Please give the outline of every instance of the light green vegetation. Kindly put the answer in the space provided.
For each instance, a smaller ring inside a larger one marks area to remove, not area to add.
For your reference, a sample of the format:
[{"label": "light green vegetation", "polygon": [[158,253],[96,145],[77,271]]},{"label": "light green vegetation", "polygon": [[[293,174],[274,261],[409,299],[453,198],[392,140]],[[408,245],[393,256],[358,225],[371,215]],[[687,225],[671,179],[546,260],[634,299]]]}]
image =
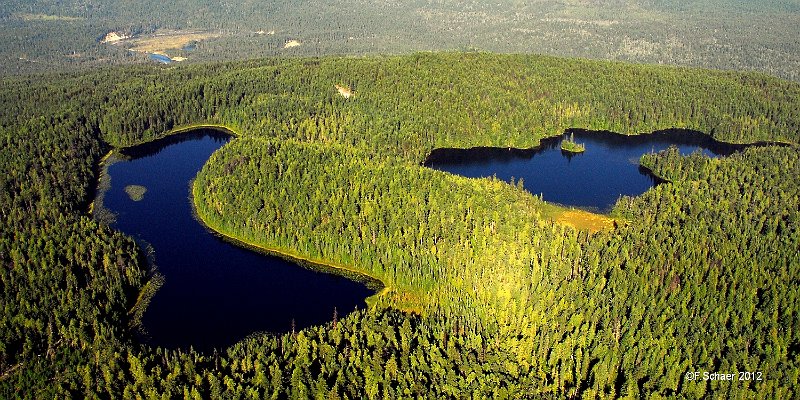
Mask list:
[{"label": "light green vegetation", "polygon": [[564,210],[559,207],[552,218],[553,221],[571,226],[576,229],[582,230],[594,233],[606,229],[610,229],[614,227],[617,220],[606,215],[602,215],[582,210],[575,209],[571,210]]},{"label": "light green vegetation", "polygon": [[565,139],[561,141],[561,150],[572,153],[581,153],[585,151],[585,144],[577,143],[574,140],[574,135],[571,135],[569,139]]},{"label": "light green vegetation", "polygon": [[18,18],[24,21],[79,21],[84,18],[77,17],[58,15],[36,14],[28,14],[22,13],[20,14],[15,14],[12,16]]},{"label": "light green vegetation", "polygon": [[147,188],[143,186],[139,185],[129,185],[124,188],[124,190],[131,200],[136,201],[142,201],[147,190]]},{"label": "light green vegetation", "polygon": [[[266,244],[262,241],[249,239],[245,236],[238,235],[231,231],[222,231],[217,229],[215,232],[230,242],[243,247],[269,255],[281,257],[295,263],[320,272],[333,273],[363,283],[368,287],[376,291],[375,295],[369,297],[364,301],[369,305],[373,305],[383,297],[394,290],[387,286],[375,276],[369,274],[361,269],[357,269],[345,264],[334,262],[328,259],[310,256],[303,252],[299,252],[286,247],[281,247],[274,244]],[[195,216],[206,228],[213,229],[209,224],[207,219],[195,208]],[[197,193],[193,190],[192,195],[196,197]]]},{"label": "light green vegetation", "polygon": [[[198,214],[212,228],[270,248],[291,249],[315,259],[328,260],[363,271],[398,290],[395,294],[416,298],[412,308],[428,307],[429,301],[442,301],[449,286],[436,284],[440,278],[464,276],[463,265],[487,265],[500,254],[511,254],[511,238],[523,231],[535,230],[539,223],[538,200],[520,188],[508,195],[506,182],[477,181],[415,166],[382,162],[362,153],[338,146],[264,142],[257,139],[242,139],[234,142],[214,155],[195,181],[194,190]],[[456,292],[461,308],[474,309],[487,301]],[[521,220],[517,232],[497,232],[496,225]],[[455,215],[470,218],[466,223],[446,224]],[[489,270],[476,277],[488,283],[493,273]],[[485,208],[496,210],[491,214],[470,214]],[[250,215],[245,222],[232,215]],[[250,197],[256,193],[265,197]]]},{"label": "light green vegetation", "polygon": [[[445,53],[358,59],[330,58],[105,70],[89,74],[10,79],[0,82],[0,107],[2,212],[0,324],[0,397],[135,397],[444,398],[471,395],[476,398],[797,397],[800,339],[800,300],[796,288],[800,270],[800,152],[796,146],[754,148],[728,158],[682,157],[674,152],[645,156],[644,165],[671,181],[635,198],[622,198],[612,213],[621,226],[592,234],[552,222],[562,211],[516,186],[494,179],[467,179],[420,166],[433,147],[511,146],[528,148],[571,127],[639,133],[674,127],[696,129],[729,142],[779,141],[797,144],[800,133],[800,85],[762,75],[632,65],[536,56]],[[179,127],[205,123],[232,127],[238,137],[211,156],[192,186],[198,215],[212,228],[234,238],[311,260],[321,260],[380,278],[390,289],[369,308],[323,326],[279,336],[259,335],[212,355],[137,346],[128,329],[148,276],[134,243],[82,214],[105,143],[120,146],[157,139]],[[763,370],[764,381],[688,382],[685,372]],[[343,100],[333,85],[345,84],[359,95]]]}]

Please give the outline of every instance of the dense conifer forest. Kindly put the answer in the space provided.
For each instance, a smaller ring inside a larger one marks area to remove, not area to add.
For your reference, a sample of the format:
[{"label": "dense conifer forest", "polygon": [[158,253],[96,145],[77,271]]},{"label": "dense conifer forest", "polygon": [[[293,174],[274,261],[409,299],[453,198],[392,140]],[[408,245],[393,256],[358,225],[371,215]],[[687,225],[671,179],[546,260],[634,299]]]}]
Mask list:
[{"label": "dense conifer forest", "polygon": [[[144,65],[10,78],[0,81],[0,187],[0,288],[0,398],[119,398],[421,398],[796,397],[798,384],[800,244],[800,85],[758,73],[740,73],[548,57],[467,53],[439,53],[360,58],[324,57],[168,66]],[[94,220],[89,212],[102,157],[109,149],[155,140],[185,127],[201,124],[225,125],[238,137],[213,155],[192,185],[198,217],[213,230],[246,242],[352,268],[382,281],[388,290],[377,296],[371,307],[292,334],[255,335],[231,347],[209,353],[155,348],[137,343],[133,336],[154,282],[145,255],[133,240]],[[641,164],[666,181],[636,198],[621,197],[613,211],[617,227],[592,234],[552,222],[557,208],[515,185],[495,179],[467,179],[420,166],[433,148],[487,146],[528,148],[571,127],[639,134],[670,128],[696,129],[724,142],[785,144],[750,148],[728,157],[682,156],[674,150],[643,156]],[[762,381],[690,381],[684,377],[691,371],[760,371]],[[352,90],[346,100],[335,85]]]}]

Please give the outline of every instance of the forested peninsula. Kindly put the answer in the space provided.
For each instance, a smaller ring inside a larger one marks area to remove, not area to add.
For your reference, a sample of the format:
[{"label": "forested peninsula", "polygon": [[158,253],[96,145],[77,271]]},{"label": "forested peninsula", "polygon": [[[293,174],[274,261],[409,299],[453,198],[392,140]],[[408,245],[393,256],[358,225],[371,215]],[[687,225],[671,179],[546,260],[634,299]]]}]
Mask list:
[{"label": "forested peninsula", "polygon": [[[386,57],[277,59],[171,67],[133,66],[97,70],[90,73],[15,77],[0,81],[1,238],[0,397],[364,398],[689,397],[797,397],[800,338],[797,286],[800,275],[800,149],[800,85],[764,75],[533,56],[468,53],[433,53]],[[152,141],[195,124],[221,125],[237,132],[237,138],[214,154],[192,184],[197,215],[212,229],[247,242],[341,265],[380,279],[390,290],[369,307],[328,324],[286,334],[257,335],[214,353],[153,348],[134,341],[139,296],[153,276],[141,249],[131,239],[92,219],[87,210],[94,195],[99,160],[109,149]],[[592,233],[552,222],[559,209],[517,186],[495,179],[469,179],[422,167],[425,158],[434,148],[487,146],[530,148],[572,127],[637,135],[672,128],[696,130],[730,143],[779,142],[788,145],[753,147],[728,157],[682,156],[673,150],[642,157],[641,163],[667,182],[636,198],[621,197],[612,211],[617,227]],[[684,376],[691,371],[760,371],[761,381],[689,381]],[[342,97],[336,85],[351,88],[351,97]]]}]

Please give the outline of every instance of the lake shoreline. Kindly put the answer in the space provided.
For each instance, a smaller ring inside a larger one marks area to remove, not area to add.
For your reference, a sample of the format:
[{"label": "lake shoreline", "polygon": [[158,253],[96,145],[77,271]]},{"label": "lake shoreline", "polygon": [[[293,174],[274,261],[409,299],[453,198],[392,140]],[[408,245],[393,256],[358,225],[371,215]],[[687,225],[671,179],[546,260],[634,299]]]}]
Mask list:
[{"label": "lake shoreline", "polygon": [[[125,321],[140,343],[176,348],[224,348],[235,342],[229,339],[259,332],[281,333],[297,318],[298,329],[330,323],[330,311],[337,309],[342,317],[354,308],[368,309],[391,290],[382,281],[348,266],[301,256],[287,249],[272,249],[267,246],[240,240],[235,236],[214,229],[198,215],[192,188],[197,173],[211,155],[236,137],[221,129],[184,127],[173,134],[143,145],[113,149],[97,164],[102,171],[97,196],[91,218],[133,239],[149,269],[145,283],[132,294]],[[215,290],[232,290],[230,298],[250,299],[230,314],[223,308],[239,306],[206,294]],[[244,310],[261,313],[271,305],[278,307],[259,322],[233,317]],[[147,204],[135,201],[125,189],[138,184],[149,190],[143,199]],[[104,208],[121,214],[113,222],[99,219]],[[180,333],[183,326],[193,326],[192,332],[209,332],[201,335]],[[159,250],[159,264],[154,263],[152,246]],[[198,289],[197,301],[185,302]],[[295,295],[302,295],[304,300],[289,301]],[[188,257],[189,253],[201,253],[200,257]],[[178,242],[170,249],[170,240]],[[197,310],[209,309],[208,315]],[[126,165],[115,167],[120,160]]]},{"label": "lake shoreline", "polygon": [[606,130],[596,130],[580,128],[566,128],[564,132],[540,138],[538,144],[528,148],[487,146],[457,147],[438,147],[431,150],[420,165],[427,167],[448,151],[456,150],[469,152],[471,157],[485,152],[496,151],[506,151],[514,155],[527,156],[555,142],[565,134],[574,133],[603,136],[622,139],[648,138],[654,136],[686,135],[703,137],[715,145],[745,148],[755,146],[787,146],[798,147],[796,143],[777,141],[757,141],[740,143],[721,141],[704,132],[685,128],[671,128],[639,133],[622,133]]},{"label": "lake shoreline", "polygon": [[[551,152],[560,148],[558,154],[570,161],[581,154],[565,151],[563,147],[564,140],[587,141],[594,144],[601,153],[617,147],[647,147],[654,146],[651,152],[672,145],[686,145],[697,146],[719,156],[728,156],[739,153],[750,147],[757,146],[790,146],[784,143],[756,141],[746,144],[733,144],[717,140],[705,133],[693,130],[672,128],[640,134],[622,134],[609,131],[597,131],[575,128],[568,128],[563,133],[540,139],[538,144],[529,148],[500,147],[438,148],[431,150],[421,166],[435,170],[444,171],[474,178],[495,176],[502,180],[514,183],[514,178],[523,179],[528,183],[530,177],[541,177],[542,173],[526,173],[523,168],[566,168],[566,165],[554,164],[550,161],[546,161],[538,167],[523,167],[514,163],[533,162],[534,157],[538,160],[552,160]],[[614,226],[615,216],[613,212],[615,202],[610,198],[608,205],[576,202],[551,194],[543,199],[545,204],[542,216],[556,223],[569,225],[577,229],[593,232]],[[664,178],[657,175],[651,170],[641,166],[640,154],[628,161],[636,165],[640,174],[652,179],[653,186],[667,182]],[[548,177],[543,181],[544,187],[527,191],[535,196],[542,190],[546,192],[553,181],[549,176],[564,176],[560,170],[552,170]],[[478,172],[485,163],[496,163],[497,170],[493,173],[488,169],[484,172]],[[593,151],[588,144],[583,150]],[[504,168],[515,172],[502,173]],[[598,223],[587,223],[592,219]],[[465,173],[454,172],[462,169]],[[572,210],[579,210],[582,214],[577,213]],[[648,150],[642,149],[644,154]]]},{"label": "lake shoreline", "polygon": [[94,165],[94,183],[91,187],[91,192],[87,194],[86,200],[81,208],[88,216],[94,218],[96,210],[102,208],[102,202],[103,192],[108,189],[102,186],[105,179],[105,184],[110,185],[109,178],[107,175],[107,168],[116,161],[113,157],[124,156],[124,151],[140,146],[159,142],[173,137],[180,134],[187,133],[196,130],[208,129],[213,130],[229,135],[234,138],[242,136],[233,129],[223,124],[202,123],[200,124],[192,124],[179,126],[168,131],[162,136],[152,139],[125,146],[114,146],[103,142],[104,147],[109,149]]},{"label": "lake shoreline", "polygon": [[[375,290],[375,294],[367,298],[367,304],[371,307],[376,301],[368,301],[373,298],[377,299],[385,296],[394,289],[378,277],[345,265],[331,261],[304,256],[289,249],[268,246],[252,242],[212,226],[202,217],[196,202],[198,198],[193,180],[190,184],[191,202],[195,219],[207,230],[217,236],[238,246],[284,259],[296,264],[301,267],[308,268],[316,272],[327,273],[345,272],[338,275],[363,284],[369,288]],[[356,279],[350,274],[354,274]]]},{"label": "lake shoreline", "polygon": [[241,135],[236,129],[224,124],[220,124],[207,122],[208,123],[187,124],[178,126],[166,131],[156,138],[145,139],[136,141],[132,143],[119,146],[109,144],[112,148],[112,150],[124,151],[135,147],[155,143],[183,133],[189,133],[193,131],[205,129],[214,130],[235,137],[241,137]]},{"label": "lake shoreline", "polygon": [[[238,246],[276,256],[318,272],[328,273],[332,270],[357,275],[356,280],[346,274],[339,274],[349,279],[362,283],[376,292],[374,296],[383,296],[393,289],[377,277],[351,267],[330,261],[305,257],[289,249],[285,249],[269,247],[250,242],[216,229],[209,225],[198,212],[195,200],[194,179],[190,183],[190,202],[195,219],[207,230],[217,236],[232,242]],[[225,124],[199,123],[179,126],[170,130],[158,138],[126,146],[112,147],[99,161],[97,166],[101,171],[96,180],[94,196],[88,207],[88,214],[93,217],[95,212],[102,208],[102,193],[109,188],[102,187],[103,184],[110,185],[107,169],[114,161],[111,156],[125,155],[125,151],[137,147],[150,144],[157,144],[181,134],[187,134],[206,129],[217,131],[235,138],[241,137],[240,133]]]},{"label": "lake shoreline", "polygon": [[[270,246],[249,241],[210,225],[197,208],[197,196],[193,179],[190,183],[190,202],[195,219],[210,233],[239,247],[278,257],[300,266],[317,272],[337,274],[350,280],[364,284],[375,293],[365,300],[368,307],[372,307],[395,289],[376,276],[350,266],[328,260],[304,256],[290,249]],[[746,144],[734,144],[718,141],[707,134],[701,132],[682,129],[670,129],[638,134],[624,134],[607,131],[595,131],[576,128],[569,128],[563,133],[551,136],[540,138],[538,144],[527,149],[478,146],[466,149],[448,148],[438,148],[431,151],[421,165],[425,167],[436,158],[436,154],[450,150],[467,150],[471,153],[479,154],[483,152],[500,150],[522,155],[529,155],[550,146],[556,146],[564,133],[575,132],[606,135],[629,140],[633,138],[655,135],[668,135],[681,134],[700,135],[715,143],[745,147],[756,145],[792,145],[778,142],[758,142]],[[233,138],[242,137],[238,131],[223,124],[200,123],[180,126],[172,129],[158,138],[123,147],[114,147],[98,162],[97,167],[101,169],[107,168],[113,156],[125,156],[125,150],[144,145],[159,143],[179,135],[207,129],[217,131]],[[575,211],[576,207],[569,207],[552,202],[545,202],[557,210],[548,218],[557,223],[561,214]],[[95,199],[101,194],[102,172],[97,181]],[[89,214],[93,216],[98,205],[93,199],[89,207]],[[608,218],[609,214],[588,212],[594,215]],[[654,177],[664,180],[645,167],[644,169]],[[582,229],[571,224],[567,224],[577,229]]]}]

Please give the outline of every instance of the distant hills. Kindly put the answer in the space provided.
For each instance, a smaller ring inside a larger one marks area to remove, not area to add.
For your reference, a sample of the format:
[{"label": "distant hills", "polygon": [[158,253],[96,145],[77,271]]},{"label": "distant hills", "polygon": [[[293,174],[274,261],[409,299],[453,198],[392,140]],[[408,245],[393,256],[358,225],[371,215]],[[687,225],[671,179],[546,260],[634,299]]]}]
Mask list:
[{"label": "distant hills", "polygon": [[[202,2],[185,0],[170,2],[150,0],[131,2],[103,0],[85,1],[36,1],[6,0],[0,3],[0,74],[5,75],[149,61],[145,54],[126,51],[126,45],[101,44],[101,39],[110,32],[147,36],[163,31],[214,32],[189,50],[177,45],[168,55],[194,61],[254,58],[268,56],[312,56],[330,54],[362,55],[441,50],[477,50],[509,53],[536,53],[648,63],[683,65],[722,69],[754,70],[793,80],[800,80],[800,7],[799,1],[744,1],[716,0],[707,2],[630,0],[582,1],[463,0],[418,1],[406,0],[385,1],[345,0]],[[286,47],[286,43],[297,40],[303,46]]]}]

